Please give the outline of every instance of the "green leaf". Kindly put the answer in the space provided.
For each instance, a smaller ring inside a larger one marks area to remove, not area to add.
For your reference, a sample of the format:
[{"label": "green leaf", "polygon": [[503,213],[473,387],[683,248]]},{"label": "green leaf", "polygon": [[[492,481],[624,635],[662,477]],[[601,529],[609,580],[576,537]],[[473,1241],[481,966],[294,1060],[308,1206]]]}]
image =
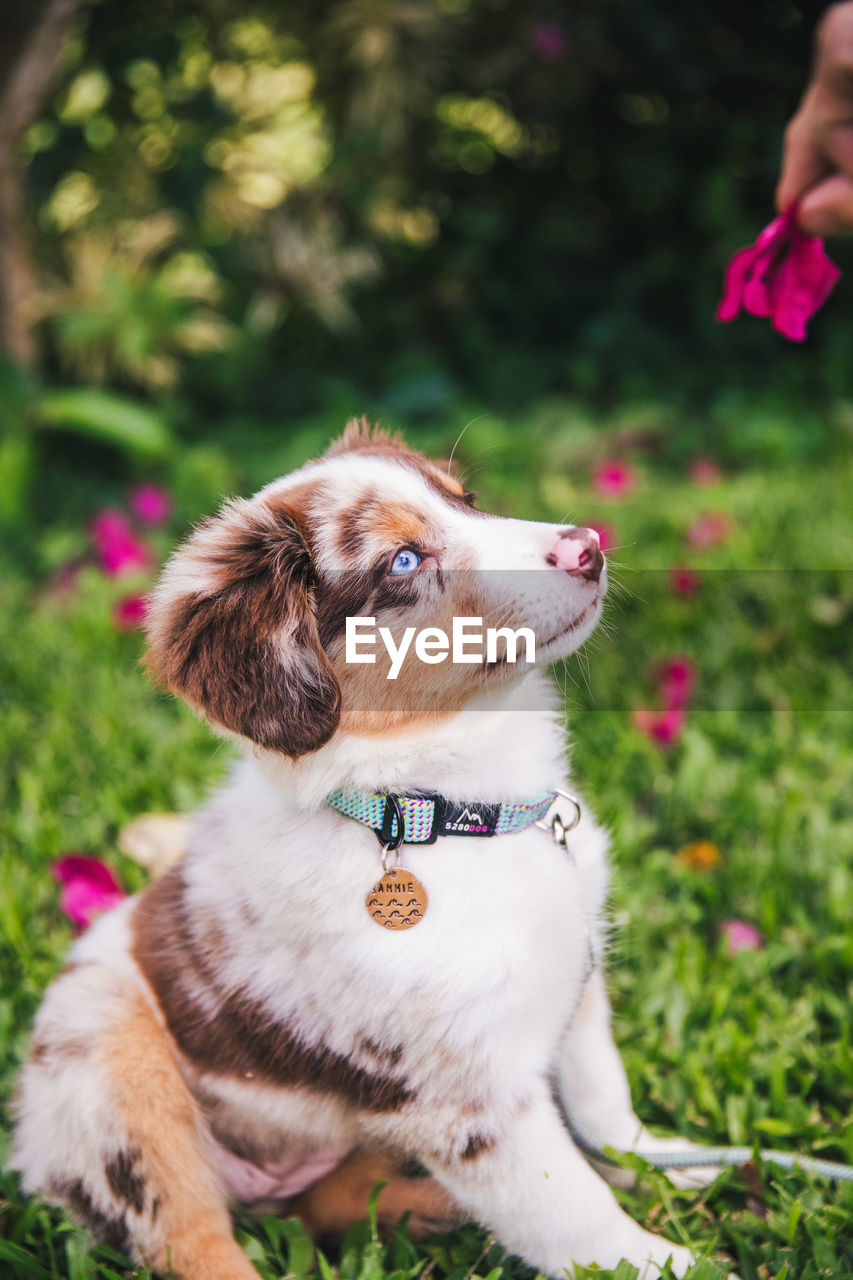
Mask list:
[{"label": "green leaf", "polygon": [[68,1265],[69,1280],[91,1280],[91,1268],[92,1258],[91,1241],[87,1236],[80,1232],[75,1231],[68,1235],[66,1242],[66,1258]]},{"label": "green leaf", "polygon": [[44,393],[38,406],[37,419],[44,427],[76,431],[132,453],[150,458],[164,458],[172,450],[173,440],[168,424],[162,414],[153,407],[114,393],[95,388],[72,388]]},{"label": "green leaf", "polygon": [[312,1270],[314,1262],[314,1248],[313,1243],[307,1234],[301,1221],[296,1218],[289,1218],[280,1223],[280,1230],[288,1244],[288,1268],[291,1275],[300,1276],[307,1276]]},{"label": "green leaf", "polygon": [[24,1249],[18,1245],[11,1242],[0,1239],[0,1260],[12,1263],[23,1269],[23,1274],[32,1276],[46,1280],[51,1280],[50,1272],[43,1267]]}]

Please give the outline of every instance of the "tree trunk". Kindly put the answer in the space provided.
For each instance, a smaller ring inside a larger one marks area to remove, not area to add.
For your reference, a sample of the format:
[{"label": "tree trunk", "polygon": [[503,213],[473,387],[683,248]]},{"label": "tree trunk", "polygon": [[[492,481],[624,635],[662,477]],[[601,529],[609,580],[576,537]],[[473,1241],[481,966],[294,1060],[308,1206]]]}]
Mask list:
[{"label": "tree trunk", "polygon": [[30,2],[7,16],[4,56],[8,74],[0,98],[0,344],[17,362],[30,367],[36,363],[38,352],[32,309],[37,283],[28,223],[25,183],[18,156],[19,145],[27,128],[34,122],[43,106],[54,79],[68,28],[84,0],[47,0],[37,5]]}]

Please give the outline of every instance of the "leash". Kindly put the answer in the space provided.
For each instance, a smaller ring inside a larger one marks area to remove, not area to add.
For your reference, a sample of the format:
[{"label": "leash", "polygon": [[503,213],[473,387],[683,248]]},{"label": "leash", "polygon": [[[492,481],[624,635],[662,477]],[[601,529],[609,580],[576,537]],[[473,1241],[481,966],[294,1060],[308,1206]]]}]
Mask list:
[{"label": "leash", "polygon": [[[716,1146],[665,1153],[645,1151],[641,1148],[629,1151],[616,1151],[611,1155],[585,1133],[582,1126],[570,1111],[556,1082],[552,1080],[552,1095],[565,1125],[576,1144],[588,1157],[618,1168],[622,1156],[631,1155],[662,1171],[712,1167],[718,1165],[735,1166],[744,1165],[757,1157],[764,1163],[772,1163],[788,1171],[797,1171],[831,1180],[853,1182],[853,1166],[840,1162],[772,1149],[755,1149],[745,1146]],[[580,822],[581,808],[577,798],[561,790],[556,795],[572,802],[575,812],[569,823],[564,823],[559,815],[555,815],[548,821],[539,821],[536,825],[551,832],[556,842],[569,853],[567,835]]]},{"label": "leash", "polygon": [[552,1094],[563,1121],[576,1145],[591,1159],[618,1168],[622,1156],[633,1156],[661,1171],[722,1166],[741,1166],[758,1158],[764,1163],[774,1164],[787,1171],[795,1171],[835,1181],[853,1182],[853,1166],[836,1161],[772,1149],[754,1148],[743,1146],[710,1146],[695,1150],[665,1153],[645,1151],[641,1148],[628,1151],[618,1151],[613,1148],[604,1149],[590,1138],[568,1108],[558,1089],[553,1086]]}]

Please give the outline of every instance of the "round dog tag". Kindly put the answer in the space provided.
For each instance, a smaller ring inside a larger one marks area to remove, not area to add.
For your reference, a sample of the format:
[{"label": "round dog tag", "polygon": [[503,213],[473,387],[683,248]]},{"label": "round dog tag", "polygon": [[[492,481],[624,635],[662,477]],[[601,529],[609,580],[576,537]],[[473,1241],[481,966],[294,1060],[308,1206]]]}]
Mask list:
[{"label": "round dog tag", "polygon": [[366,895],[365,904],[370,917],[380,926],[392,930],[405,930],[413,927],[423,919],[428,905],[428,896],[425,886],[410,870],[397,866],[383,872],[382,876]]}]

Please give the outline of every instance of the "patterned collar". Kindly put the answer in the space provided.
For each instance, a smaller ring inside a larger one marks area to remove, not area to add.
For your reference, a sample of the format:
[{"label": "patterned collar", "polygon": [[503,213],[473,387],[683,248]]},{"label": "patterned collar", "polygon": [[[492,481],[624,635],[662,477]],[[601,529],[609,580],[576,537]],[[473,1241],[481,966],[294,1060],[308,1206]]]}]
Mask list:
[{"label": "patterned collar", "polygon": [[437,794],[423,793],[412,795],[371,794],[336,791],[327,796],[327,803],[337,811],[371,828],[383,846],[395,849],[402,843],[432,844],[440,836],[460,836],[487,837],[520,831],[543,819],[557,798],[557,792],[539,796],[529,801],[506,804],[450,800]]}]

